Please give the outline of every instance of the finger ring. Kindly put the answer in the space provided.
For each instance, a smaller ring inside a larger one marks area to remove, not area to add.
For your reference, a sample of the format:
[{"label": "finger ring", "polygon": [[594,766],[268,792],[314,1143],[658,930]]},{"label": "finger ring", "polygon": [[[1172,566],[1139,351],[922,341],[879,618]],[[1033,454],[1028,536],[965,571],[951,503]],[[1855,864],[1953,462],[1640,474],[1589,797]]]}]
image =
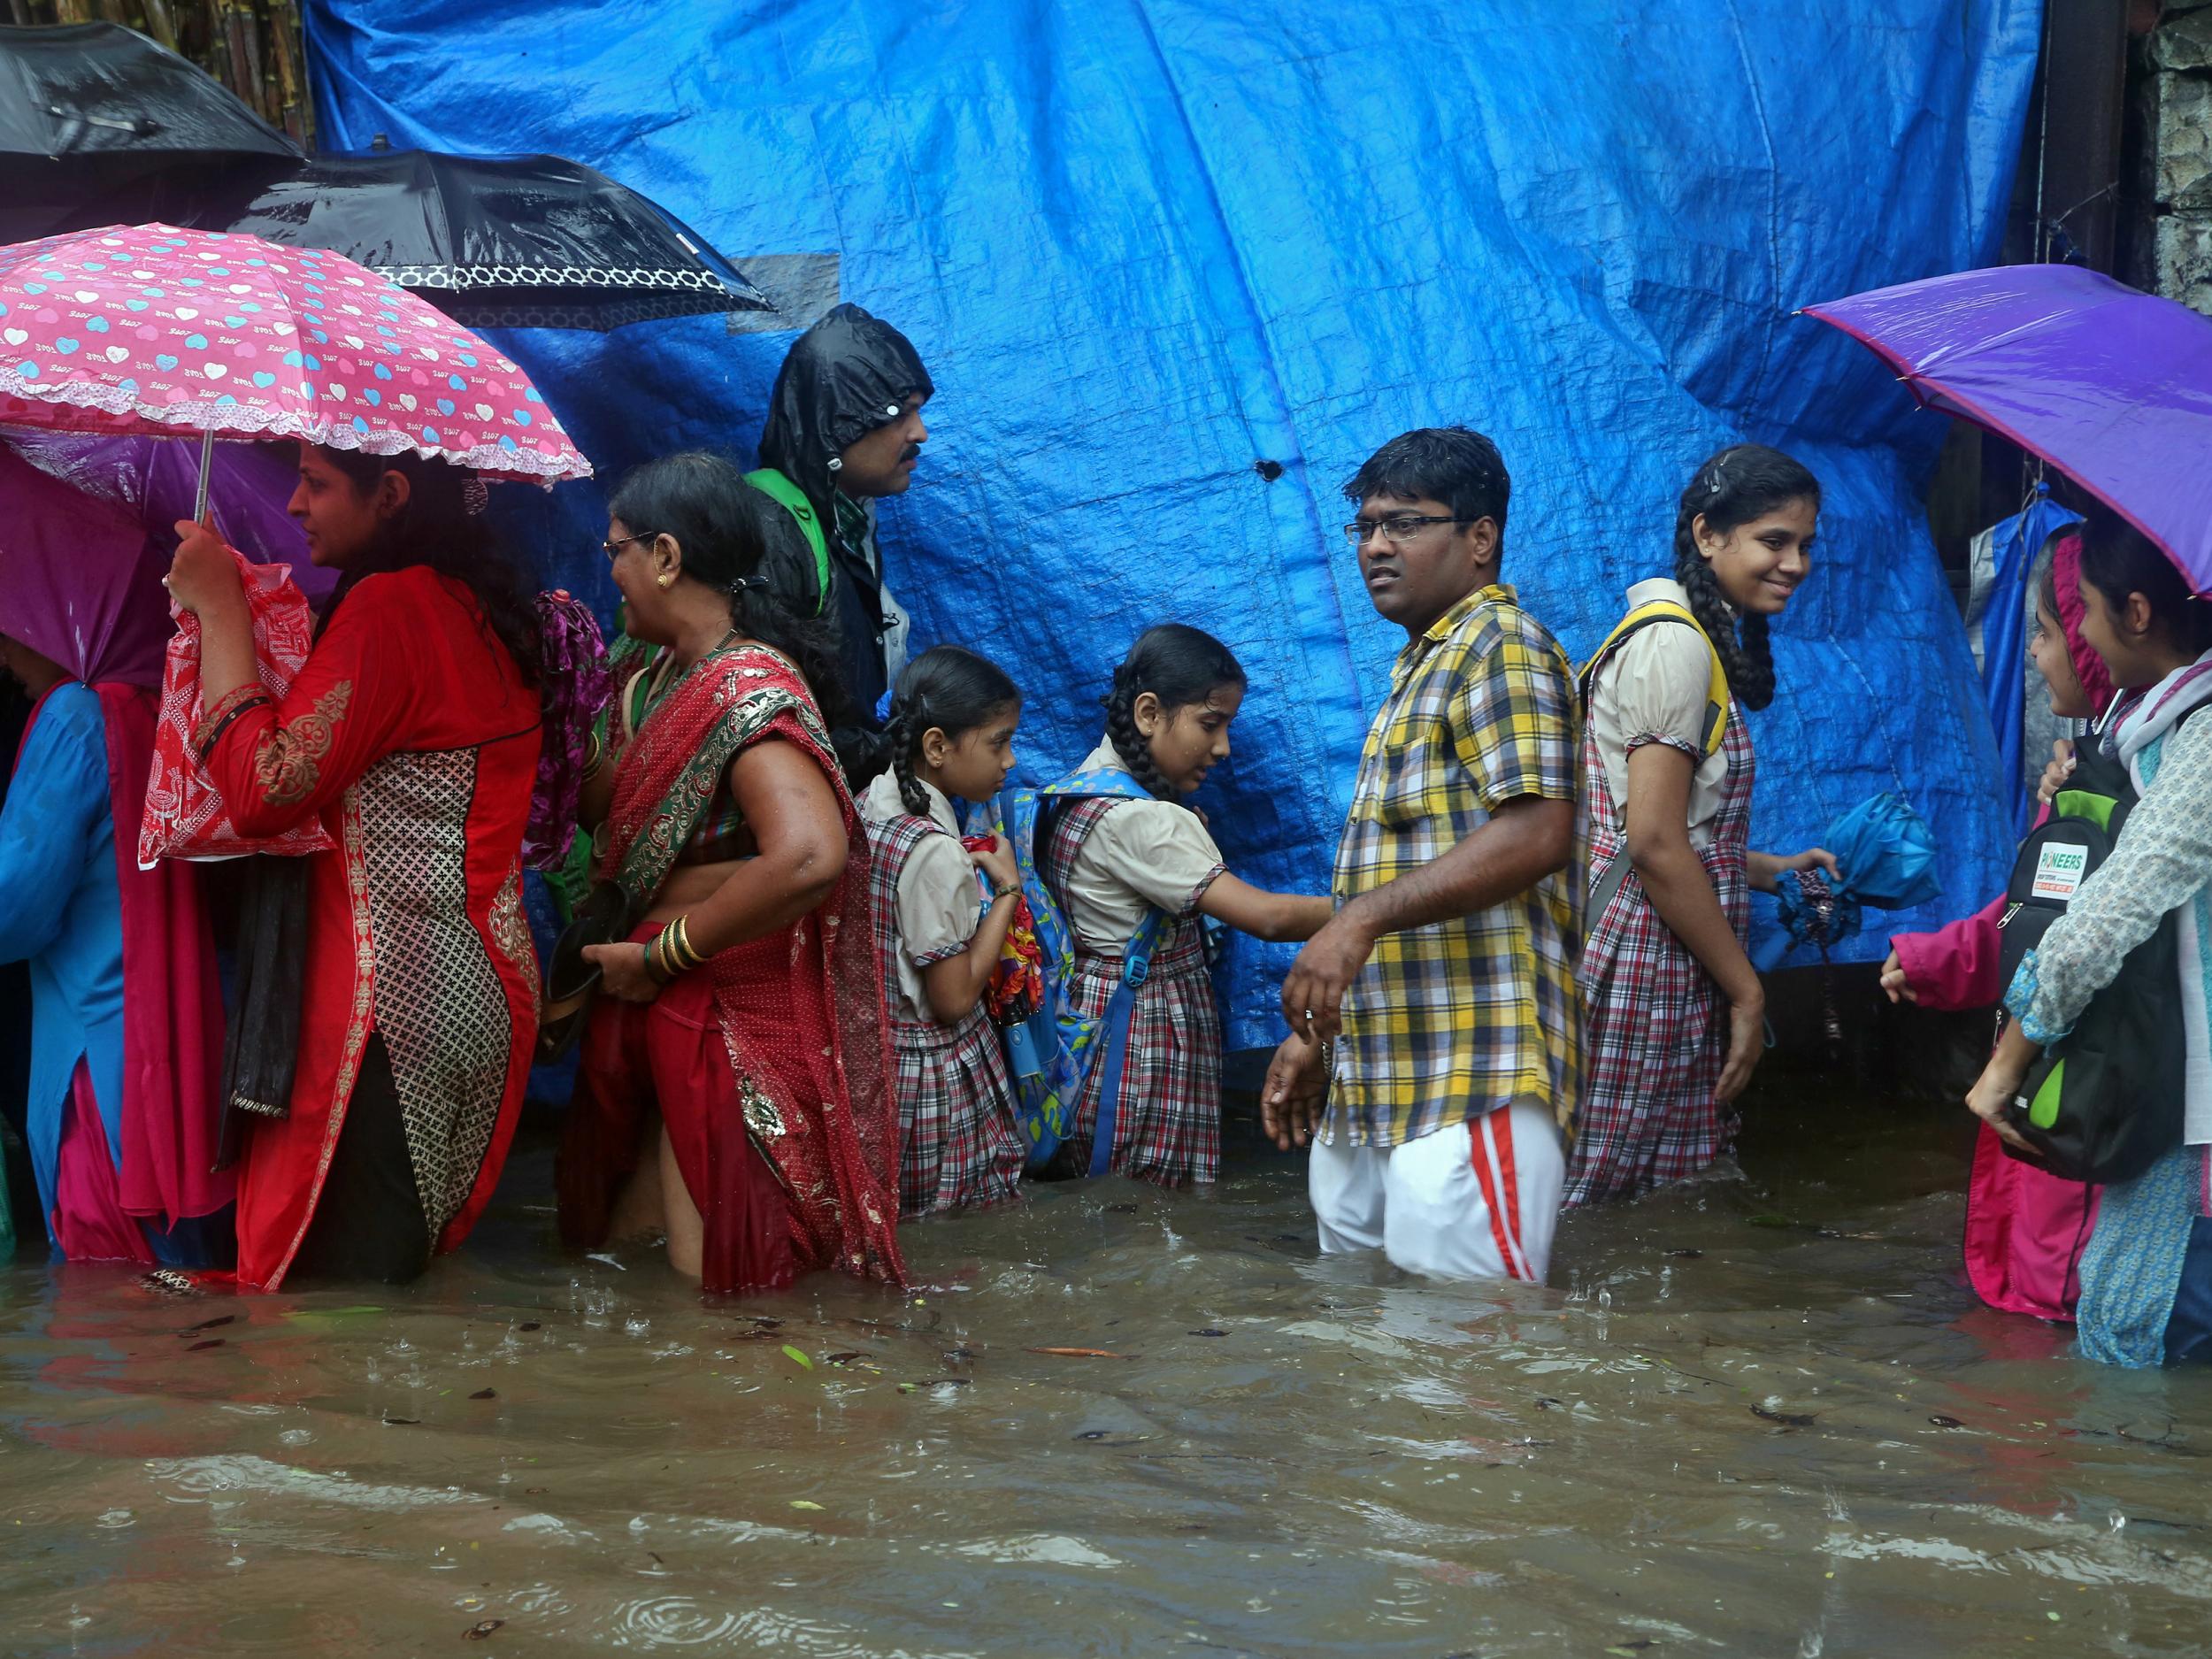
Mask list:
[{"label": "finger ring", "polygon": [[1314,1010],[1310,1008],[1303,1010],[1303,1017],[1309,1022],[1314,1021],[1315,1017]]}]

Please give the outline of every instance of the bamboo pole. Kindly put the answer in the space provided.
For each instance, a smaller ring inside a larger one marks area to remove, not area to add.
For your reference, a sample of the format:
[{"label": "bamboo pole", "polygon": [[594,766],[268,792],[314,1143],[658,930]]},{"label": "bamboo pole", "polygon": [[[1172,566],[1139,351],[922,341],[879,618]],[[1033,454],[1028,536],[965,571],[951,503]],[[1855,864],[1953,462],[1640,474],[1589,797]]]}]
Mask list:
[{"label": "bamboo pole", "polygon": [[19,27],[111,21],[141,30],[163,46],[200,64],[265,120],[283,129],[304,147],[311,147],[313,123],[307,79],[302,15],[297,0],[7,0],[5,13]]},{"label": "bamboo pole", "polygon": [[179,38],[172,6],[167,0],[143,0],[143,31],[168,50],[179,50]]},{"label": "bamboo pole", "polygon": [[246,82],[252,89],[250,96],[241,88],[241,93],[263,118],[274,125],[278,122],[271,80],[265,70],[266,55],[262,45],[262,10],[249,0],[233,0],[234,8],[241,21],[247,58]]},{"label": "bamboo pole", "polygon": [[301,16],[295,0],[268,0],[274,70],[274,106],[281,126],[303,149],[311,146],[311,120],[303,73],[303,38]]},{"label": "bamboo pole", "polygon": [[245,27],[249,20],[235,0],[217,0],[215,12],[230,73],[224,78],[230,89],[258,114],[262,113],[258,94],[246,46]]}]

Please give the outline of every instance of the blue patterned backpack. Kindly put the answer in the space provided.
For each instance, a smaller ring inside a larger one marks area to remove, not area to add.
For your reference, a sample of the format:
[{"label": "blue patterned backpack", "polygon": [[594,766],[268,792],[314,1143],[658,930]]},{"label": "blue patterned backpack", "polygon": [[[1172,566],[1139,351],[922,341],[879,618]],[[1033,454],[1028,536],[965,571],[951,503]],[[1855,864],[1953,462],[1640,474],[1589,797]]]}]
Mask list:
[{"label": "blue patterned backpack", "polygon": [[1038,856],[1056,811],[1071,801],[1098,797],[1154,800],[1129,773],[1114,769],[1094,769],[1072,774],[1042,789],[1004,790],[994,804],[992,831],[1005,841],[1017,864],[1043,959],[1041,1005],[1025,1021],[1002,1029],[1017,1102],[1018,1121],[1029,1147],[1028,1165],[1033,1171],[1046,1165],[1073,1131],[1077,1108],[1093,1065],[1105,1067],[1087,1174],[1103,1174],[1110,1163],[1128,1035],[1136,992],[1171,919],[1156,908],[1149,910],[1125,948],[1121,979],[1101,1018],[1087,1020],[1074,1010],[1075,932],[1071,922],[1041,873]]}]

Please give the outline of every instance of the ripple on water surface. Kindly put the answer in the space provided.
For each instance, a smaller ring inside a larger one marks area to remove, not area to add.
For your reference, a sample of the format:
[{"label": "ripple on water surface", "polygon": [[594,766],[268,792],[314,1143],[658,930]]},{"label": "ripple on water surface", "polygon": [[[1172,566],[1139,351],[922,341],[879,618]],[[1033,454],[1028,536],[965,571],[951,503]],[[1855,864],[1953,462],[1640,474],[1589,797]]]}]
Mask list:
[{"label": "ripple on water surface", "polygon": [[1549,1289],[1424,1286],[1369,1261],[1318,1260],[1295,1162],[1248,1152],[1210,1201],[1110,1183],[1044,1190],[1022,1209],[908,1230],[918,1290],[907,1298],[825,1278],[759,1302],[705,1309],[644,1251],[578,1262],[550,1252],[545,1141],[528,1140],[471,1248],[407,1291],[166,1301],[107,1269],[0,1271],[0,1524],[7,1527],[0,1652],[290,1655],[363,1644],[414,1650],[944,1655],[1208,1651],[1259,1655],[2198,1654],[2212,1624],[2212,1379],[2104,1372],[2071,1358],[2064,1333],[1980,1310],[1955,1272],[1964,1142],[1945,1117],[1879,1107],[1841,1111],[1770,1096],[1752,1114],[1740,1179],[1566,1221]]}]

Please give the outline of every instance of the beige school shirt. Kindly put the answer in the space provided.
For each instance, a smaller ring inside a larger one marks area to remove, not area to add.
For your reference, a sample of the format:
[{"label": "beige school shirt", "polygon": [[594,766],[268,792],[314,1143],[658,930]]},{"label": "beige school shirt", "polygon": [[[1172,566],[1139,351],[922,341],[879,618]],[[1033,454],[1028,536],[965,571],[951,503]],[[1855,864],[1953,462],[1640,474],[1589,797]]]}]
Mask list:
[{"label": "beige school shirt", "polygon": [[[981,895],[972,859],[958,840],[959,827],[948,796],[926,780],[918,780],[929,799],[929,819],[947,833],[922,837],[909,855],[898,879],[895,919],[897,932],[895,1007],[900,1018],[925,1024],[936,1021],[927,1002],[923,970],[964,951],[979,925]],[[876,777],[858,803],[863,819],[878,824],[909,814],[892,772]]]},{"label": "beige school shirt", "polygon": [[[1709,647],[1697,631],[1681,624],[1663,622],[1646,626],[1624,641],[1600,669],[1590,696],[1588,725],[1600,754],[1618,823],[1625,820],[1629,752],[1646,742],[1659,741],[1690,757],[1694,764],[1687,811],[1690,841],[1699,850],[1709,844],[1727,768],[1724,752],[1704,755],[1702,746],[1711,682]],[[1687,591],[1672,579],[1656,579],[1636,584],[1627,591],[1627,611],[1663,600],[1688,608]]]},{"label": "beige school shirt", "polygon": [[[1179,919],[1194,914],[1210,885],[1225,871],[1220,854],[1203,822],[1189,808],[1164,800],[1131,800],[1118,803],[1102,815],[1076,853],[1066,880],[1065,904],[1080,944],[1092,950],[1110,953],[1122,949],[1152,907]],[[1080,768],[1126,770],[1110,741],[1102,741]]]}]

